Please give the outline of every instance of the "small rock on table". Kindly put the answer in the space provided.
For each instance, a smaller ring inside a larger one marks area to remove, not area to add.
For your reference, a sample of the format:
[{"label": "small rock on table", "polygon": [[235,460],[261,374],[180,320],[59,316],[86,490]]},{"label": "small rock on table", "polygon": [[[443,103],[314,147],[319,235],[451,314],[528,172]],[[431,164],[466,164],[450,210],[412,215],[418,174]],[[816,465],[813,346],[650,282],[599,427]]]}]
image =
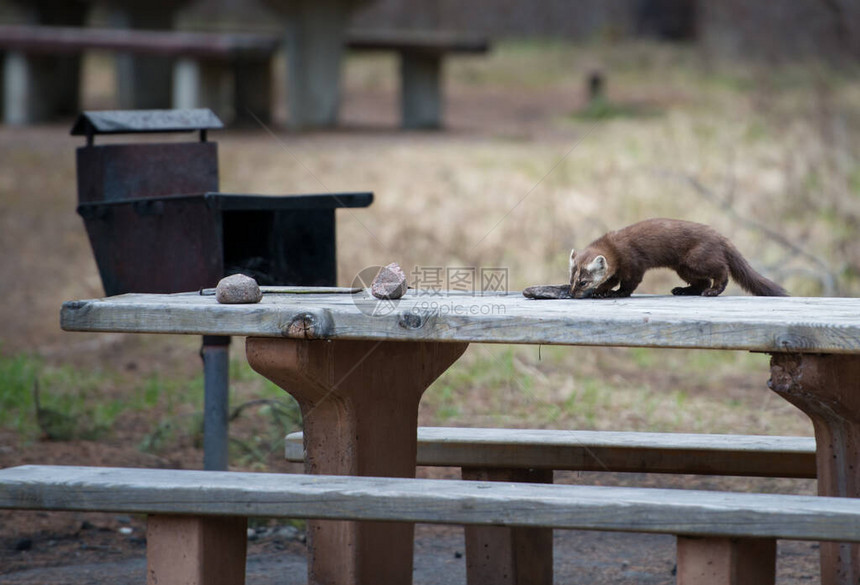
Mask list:
[{"label": "small rock on table", "polygon": [[402,270],[397,263],[391,263],[381,269],[371,284],[371,292],[374,297],[382,299],[399,299],[404,295],[408,287],[405,273]]},{"label": "small rock on table", "polygon": [[262,298],[262,293],[260,287],[254,279],[248,276],[241,274],[234,274],[220,280],[215,290],[216,299],[218,303],[227,304],[247,304],[258,303]]}]

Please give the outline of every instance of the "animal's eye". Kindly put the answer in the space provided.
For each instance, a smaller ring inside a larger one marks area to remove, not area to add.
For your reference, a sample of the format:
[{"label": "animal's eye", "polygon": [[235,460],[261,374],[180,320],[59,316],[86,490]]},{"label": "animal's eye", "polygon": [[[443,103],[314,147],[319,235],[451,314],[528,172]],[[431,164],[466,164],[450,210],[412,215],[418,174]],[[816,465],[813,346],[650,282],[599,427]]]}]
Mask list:
[{"label": "animal's eye", "polygon": [[588,281],[583,279],[579,281],[579,286],[584,286],[588,284]]}]

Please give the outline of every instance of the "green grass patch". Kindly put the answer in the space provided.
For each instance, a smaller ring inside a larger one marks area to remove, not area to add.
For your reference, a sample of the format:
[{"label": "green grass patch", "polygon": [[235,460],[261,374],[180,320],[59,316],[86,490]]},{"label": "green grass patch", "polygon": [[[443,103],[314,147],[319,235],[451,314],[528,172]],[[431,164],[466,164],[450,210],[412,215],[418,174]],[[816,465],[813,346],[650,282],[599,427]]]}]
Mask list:
[{"label": "green grass patch", "polygon": [[647,118],[659,116],[662,113],[657,109],[653,107],[649,107],[642,104],[622,103],[603,98],[592,100],[584,107],[570,115],[573,119],[581,121],[600,121],[616,119]]},{"label": "green grass patch", "polygon": [[99,400],[111,381],[109,376],[99,371],[82,371],[70,366],[48,366],[40,358],[28,354],[0,355],[0,427],[13,430],[30,440],[40,436],[55,440],[94,439],[104,435],[123,408],[119,402]]}]

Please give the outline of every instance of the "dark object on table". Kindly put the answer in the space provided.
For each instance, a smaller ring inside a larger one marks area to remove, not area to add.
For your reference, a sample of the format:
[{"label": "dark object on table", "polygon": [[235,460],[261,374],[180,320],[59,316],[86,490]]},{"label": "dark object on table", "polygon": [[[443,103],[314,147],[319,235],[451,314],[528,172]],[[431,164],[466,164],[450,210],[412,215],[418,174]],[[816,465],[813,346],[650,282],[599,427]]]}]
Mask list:
[{"label": "dark object on table", "polygon": [[526,288],[522,291],[524,296],[527,298],[540,300],[553,299],[571,299],[570,288],[569,284],[562,284],[560,285],[538,285]]}]

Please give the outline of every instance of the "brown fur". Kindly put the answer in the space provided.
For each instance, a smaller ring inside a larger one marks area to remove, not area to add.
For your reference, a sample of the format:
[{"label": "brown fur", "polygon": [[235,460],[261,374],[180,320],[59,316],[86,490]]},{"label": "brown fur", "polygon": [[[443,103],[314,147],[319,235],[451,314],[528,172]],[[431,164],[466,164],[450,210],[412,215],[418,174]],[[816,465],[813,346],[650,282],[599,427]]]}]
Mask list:
[{"label": "brown fur", "polygon": [[717,296],[725,290],[730,275],[745,291],[758,296],[788,296],[783,288],[756,272],[729,240],[707,225],[672,219],[649,219],[603,235],[580,252],[571,251],[570,266],[570,291],[575,298],[605,298],[630,296],[637,287],[648,269],[664,267],[673,269],[690,286],[674,288],[671,292],[676,295],[692,295]]}]

